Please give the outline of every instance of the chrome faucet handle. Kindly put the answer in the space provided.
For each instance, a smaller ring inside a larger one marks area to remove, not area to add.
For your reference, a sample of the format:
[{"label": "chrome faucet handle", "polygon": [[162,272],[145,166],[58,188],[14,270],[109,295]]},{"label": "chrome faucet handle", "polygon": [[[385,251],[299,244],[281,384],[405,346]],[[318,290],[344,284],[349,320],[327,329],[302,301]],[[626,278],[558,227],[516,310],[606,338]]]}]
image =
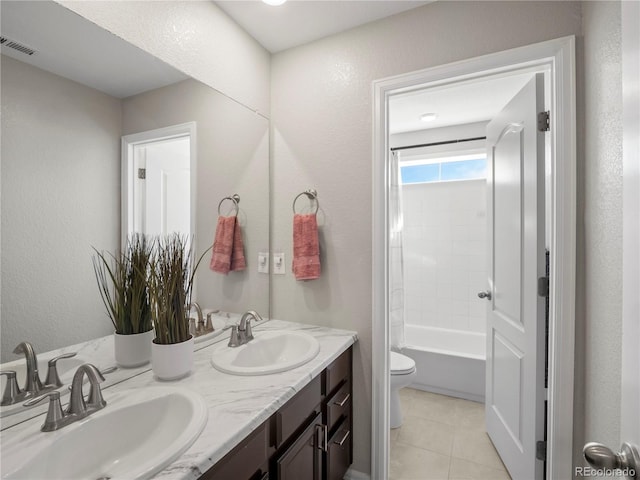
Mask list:
[{"label": "chrome faucet handle", "polygon": [[48,369],[46,378],[45,382],[45,386],[54,386],[57,388],[61,387],[63,384],[60,379],[58,374],[57,367],[57,362],[62,359],[72,358],[76,356],[78,352],[73,352],[69,353],[66,353],[53,358],[48,361]]},{"label": "chrome faucet handle", "polygon": [[46,432],[54,431],[64,426],[63,421],[65,418],[65,414],[62,408],[60,400],[60,391],[51,391],[28,401],[23,404],[24,406],[29,407],[36,405],[48,397],[49,399],[49,405],[46,418],[44,423],[41,427],[41,431]]},{"label": "chrome faucet handle", "polygon": [[18,402],[22,392],[19,387],[16,376],[16,372],[11,370],[6,370],[4,371],[0,371],[0,375],[7,375],[7,383],[6,383],[0,404],[2,406],[11,405]]},{"label": "chrome faucet handle", "polygon": [[239,332],[238,327],[238,325],[233,325],[231,328],[231,332],[229,341],[228,346],[231,347],[237,347],[241,345]]},{"label": "chrome faucet handle", "polygon": [[118,370],[118,366],[115,365],[101,370],[99,369],[98,369],[101,374],[104,375],[112,373]]},{"label": "chrome faucet handle", "polygon": [[208,312],[206,316],[205,332],[207,333],[212,332],[215,330],[212,323],[212,317],[214,312]]},{"label": "chrome faucet handle", "polygon": [[254,337],[252,334],[251,324],[250,321],[247,321],[246,323],[244,335],[245,338],[245,342],[248,342],[254,339]]}]

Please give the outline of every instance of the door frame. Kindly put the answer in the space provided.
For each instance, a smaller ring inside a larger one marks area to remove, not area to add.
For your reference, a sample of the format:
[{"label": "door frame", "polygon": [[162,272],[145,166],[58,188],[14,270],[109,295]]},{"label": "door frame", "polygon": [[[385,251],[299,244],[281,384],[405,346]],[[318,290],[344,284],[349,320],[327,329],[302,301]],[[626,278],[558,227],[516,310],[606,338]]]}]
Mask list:
[{"label": "door frame", "polygon": [[389,464],[389,380],[388,275],[388,170],[387,166],[388,138],[388,101],[392,94],[500,74],[544,68],[549,68],[551,112],[550,216],[547,220],[550,230],[549,385],[547,395],[548,403],[547,478],[564,478],[573,476],[573,406],[575,319],[576,215],[576,129],[575,36],[569,36],[557,39],[374,81],[373,86],[373,265],[372,298],[373,325],[372,332],[372,411],[371,477],[378,479],[388,478]]},{"label": "door frame", "polygon": [[121,140],[121,249],[125,247],[128,235],[133,232],[134,218],[134,205],[131,200],[134,195],[134,184],[136,176],[135,168],[134,147],[141,144],[187,136],[190,138],[190,234],[193,239],[195,232],[197,187],[197,153],[196,122],[189,122],[123,136]]}]

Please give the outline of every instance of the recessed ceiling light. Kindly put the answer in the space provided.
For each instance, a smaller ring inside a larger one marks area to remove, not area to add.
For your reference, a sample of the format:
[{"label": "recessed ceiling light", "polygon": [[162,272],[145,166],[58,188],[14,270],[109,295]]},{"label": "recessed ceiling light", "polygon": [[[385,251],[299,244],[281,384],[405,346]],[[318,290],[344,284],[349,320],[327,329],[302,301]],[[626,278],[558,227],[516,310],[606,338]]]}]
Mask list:
[{"label": "recessed ceiling light", "polygon": [[426,113],[422,115],[421,114],[420,119],[421,121],[426,122],[434,121],[437,117],[437,114],[435,113]]},{"label": "recessed ceiling light", "polygon": [[283,4],[287,1],[285,0],[262,0],[263,2],[264,3],[273,6],[278,6]]}]

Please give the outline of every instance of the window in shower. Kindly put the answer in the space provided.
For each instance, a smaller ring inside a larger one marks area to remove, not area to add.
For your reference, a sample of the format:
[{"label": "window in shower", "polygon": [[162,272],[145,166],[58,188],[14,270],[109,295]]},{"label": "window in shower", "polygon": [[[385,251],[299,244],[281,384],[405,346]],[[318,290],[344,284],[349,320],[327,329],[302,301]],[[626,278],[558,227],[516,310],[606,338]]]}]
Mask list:
[{"label": "window in shower", "polygon": [[407,161],[401,164],[401,172],[402,184],[406,185],[411,184],[481,179],[486,178],[486,155],[485,153],[471,155],[442,157],[433,159],[424,159]]}]

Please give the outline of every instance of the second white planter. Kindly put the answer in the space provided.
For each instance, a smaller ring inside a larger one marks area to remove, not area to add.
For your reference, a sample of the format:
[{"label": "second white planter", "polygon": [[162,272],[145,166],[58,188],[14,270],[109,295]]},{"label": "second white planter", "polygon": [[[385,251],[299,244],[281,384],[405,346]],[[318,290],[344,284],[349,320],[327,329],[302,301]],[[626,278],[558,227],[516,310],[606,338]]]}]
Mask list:
[{"label": "second white planter", "polygon": [[187,376],[191,371],[193,364],[194,338],[192,335],[189,340],[180,343],[163,345],[152,342],[151,347],[151,357],[152,369],[156,377],[161,380],[176,380]]},{"label": "second white planter", "polygon": [[153,329],[147,332],[136,334],[126,335],[114,333],[114,353],[116,364],[121,367],[128,368],[132,368],[142,366],[149,363],[151,359],[151,349],[152,341],[155,335]]}]

